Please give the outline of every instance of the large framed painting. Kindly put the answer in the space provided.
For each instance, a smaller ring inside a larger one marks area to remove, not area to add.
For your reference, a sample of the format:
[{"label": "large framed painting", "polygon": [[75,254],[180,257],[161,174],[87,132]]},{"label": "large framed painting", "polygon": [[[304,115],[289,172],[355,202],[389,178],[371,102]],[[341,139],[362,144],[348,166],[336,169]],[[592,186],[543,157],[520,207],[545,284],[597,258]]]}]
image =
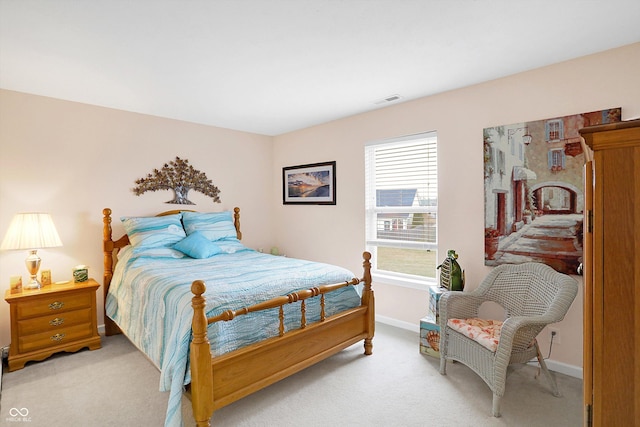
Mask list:
[{"label": "large framed painting", "polygon": [[336,161],[302,165],[287,167],[283,167],[283,204],[303,204],[332,205],[336,205]]},{"label": "large framed painting", "polygon": [[485,265],[494,266],[507,263],[515,264],[531,261],[544,263],[563,273],[575,275],[582,258],[582,243],[584,200],[583,170],[585,161],[583,144],[578,130],[587,126],[621,121],[621,107],[604,110],[562,117],[485,128],[483,132],[484,158],[484,189]]}]

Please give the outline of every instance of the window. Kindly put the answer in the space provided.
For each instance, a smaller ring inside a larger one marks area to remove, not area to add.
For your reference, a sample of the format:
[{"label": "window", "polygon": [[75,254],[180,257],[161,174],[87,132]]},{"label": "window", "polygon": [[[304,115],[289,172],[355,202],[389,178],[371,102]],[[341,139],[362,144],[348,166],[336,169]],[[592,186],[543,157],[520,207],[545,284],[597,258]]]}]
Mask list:
[{"label": "window", "polygon": [[435,132],[367,144],[365,148],[366,198],[366,249],[372,253],[372,274],[379,276],[384,276],[387,282],[421,286],[435,280],[437,260],[437,138]]},{"label": "window", "polygon": [[546,138],[547,142],[555,142],[564,139],[564,134],[563,121],[558,119],[556,120],[550,120],[545,122],[545,126]]},{"label": "window", "polygon": [[523,145],[521,142],[520,144],[518,144],[519,150],[518,157],[520,161],[524,160],[524,150]]},{"label": "window", "polygon": [[554,149],[549,151],[548,152],[548,167],[551,171],[555,172],[556,171],[560,171],[565,169],[565,161],[566,157],[563,149]]},{"label": "window", "polygon": [[497,149],[496,148],[497,154],[497,169],[500,175],[505,175],[506,173],[506,169],[505,152],[501,150]]}]

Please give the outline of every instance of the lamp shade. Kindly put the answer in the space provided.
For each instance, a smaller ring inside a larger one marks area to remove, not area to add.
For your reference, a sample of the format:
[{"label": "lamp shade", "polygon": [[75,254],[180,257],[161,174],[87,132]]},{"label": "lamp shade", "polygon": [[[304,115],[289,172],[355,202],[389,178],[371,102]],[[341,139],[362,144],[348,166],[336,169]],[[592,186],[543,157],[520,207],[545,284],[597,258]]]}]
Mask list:
[{"label": "lamp shade", "polygon": [[8,230],[0,246],[0,250],[5,250],[36,249],[63,246],[52,219],[50,215],[45,213],[18,213],[13,217]]}]

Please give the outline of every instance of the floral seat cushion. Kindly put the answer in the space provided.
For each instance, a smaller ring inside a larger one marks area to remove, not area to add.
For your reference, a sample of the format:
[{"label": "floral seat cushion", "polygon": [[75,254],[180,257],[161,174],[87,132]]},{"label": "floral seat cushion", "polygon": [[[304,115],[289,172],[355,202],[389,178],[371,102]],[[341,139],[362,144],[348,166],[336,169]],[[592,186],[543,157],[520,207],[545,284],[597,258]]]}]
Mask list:
[{"label": "floral seat cushion", "polygon": [[447,325],[454,330],[472,339],[491,351],[495,352],[499,342],[501,329],[503,322],[496,320],[474,318],[462,319],[453,318],[447,321]]}]

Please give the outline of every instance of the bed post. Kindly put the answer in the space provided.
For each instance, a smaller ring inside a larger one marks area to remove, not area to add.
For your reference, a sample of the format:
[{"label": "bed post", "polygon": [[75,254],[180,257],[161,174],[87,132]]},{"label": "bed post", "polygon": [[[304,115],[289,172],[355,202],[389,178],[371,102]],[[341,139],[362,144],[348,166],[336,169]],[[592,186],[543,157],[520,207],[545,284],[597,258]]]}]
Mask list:
[{"label": "bed post", "polygon": [[236,229],[238,241],[242,239],[242,234],[240,230],[240,208],[235,206],[234,211],[234,225]]},{"label": "bed post", "polygon": [[[106,300],[113,274],[113,257],[114,243],[112,239],[111,216],[112,210],[106,207],[103,211],[103,262],[104,266],[103,287],[103,305],[106,308]],[[120,331],[116,324],[106,315],[106,311],[105,309],[104,314],[105,335],[109,336],[112,335],[119,334]]]},{"label": "bed post", "polygon": [[375,308],[374,293],[372,289],[371,265],[370,261],[371,257],[371,252],[363,252],[364,263],[363,261],[364,274],[363,278],[364,284],[362,299],[362,305],[367,306],[367,316],[366,320],[367,336],[364,341],[365,355],[371,355],[373,348],[372,340],[375,332]]},{"label": "bed post", "polygon": [[213,411],[214,396],[213,395],[213,382],[212,361],[209,341],[207,337],[207,328],[208,324],[205,312],[206,301],[202,295],[206,289],[205,283],[201,280],[197,280],[192,283],[191,290],[194,295],[192,299],[192,306],[194,311],[192,323],[192,329],[193,337],[190,347],[191,383],[191,396],[193,413],[197,427],[210,427],[209,421]]},{"label": "bed post", "polygon": [[110,283],[112,277],[113,271],[112,272],[113,259],[112,255],[113,247],[111,221],[111,209],[105,208],[103,211],[103,241],[104,263],[104,287],[107,288]]}]

